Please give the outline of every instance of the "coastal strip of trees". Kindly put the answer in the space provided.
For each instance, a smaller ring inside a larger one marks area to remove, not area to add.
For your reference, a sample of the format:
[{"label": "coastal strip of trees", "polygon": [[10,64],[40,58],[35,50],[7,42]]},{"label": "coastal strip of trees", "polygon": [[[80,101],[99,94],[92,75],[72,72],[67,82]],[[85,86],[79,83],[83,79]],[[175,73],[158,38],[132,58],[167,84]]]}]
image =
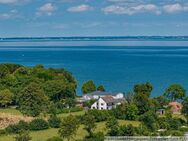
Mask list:
[{"label": "coastal strip of trees", "polygon": [[[126,101],[112,110],[91,110],[89,106],[93,101],[82,104],[87,106],[87,110],[85,110],[83,115],[74,115],[70,114],[63,118],[59,118],[57,114],[64,112],[78,111],[83,110],[83,108],[76,106],[77,100],[76,92],[77,82],[71,73],[64,69],[46,68],[42,65],[38,65],[33,67],[27,67],[15,64],[0,64],[0,107],[2,108],[13,107],[20,111],[23,115],[33,117],[33,121],[27,122],[21,121],[17,124],[11,125],[0,131],[0,133],[11,134],[16,134],[15,141],[28,141],[32,139],[29,133],[31,131],[46,130],[50,128],[57,128],[59,137],[53,137],[47,141],[59,141],[66,140],[70,141],[75,140],[75,135],[82,125],[83,130],[85,130],[86,135],[81,141],[103,141],[105,135],[110,136],[183,136],[188,130],[188,97],[186,97],[186,90],[180,84],[172,84],[159,96],[155,97],[151,97],[153,88],[152,84],[148,82],[145,83],[135,84],[132,91],[125,96]],[[105,87],[102,85],[97,86],[92,80],[89,80],[84,83],[81,90],[85,94],[95,91],[105,91]],[[181,103],[183,107],[179,115],[174,115],[168,105],[169,103],[175,101]],[[139,124],[138,126],[133,126],[132,124],[122,125],[119,122],[120,120],[133,122],[138,120]],[[96,131],[96,125],[101,122],[105,122],[105,131]],[[165,113],[163,115],[159,115],[156,111],[160,109],[165,109]]]}]

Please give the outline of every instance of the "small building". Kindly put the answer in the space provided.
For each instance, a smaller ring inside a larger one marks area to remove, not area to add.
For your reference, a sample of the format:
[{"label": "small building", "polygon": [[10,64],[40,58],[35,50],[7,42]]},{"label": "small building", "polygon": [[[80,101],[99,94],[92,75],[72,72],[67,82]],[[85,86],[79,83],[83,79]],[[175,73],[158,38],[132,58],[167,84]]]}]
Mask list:
[{"label": "small building", "polygon": [[184,106],[180,103],[178,102],[171,102],[168,104],[168,108],[169,106],[173,114],[180,114],[183,107]]},{"label": "small building", "polygon": [[116,97],[116,99],[112,96],[103,96],[105,97],[100,97],[91,107],[91,109],[105,110],[109,110],[113,108],[116,108],[117,105],[119,105],[125,101],[125,99],[124,98],[118,99]]},{"label": "small building", "polygon": [[82,98],[83,101],[88,101],[93,99],[97,99],[96,100],[100,98],[100,97],[111,96],[115,99],[120,99],[124,98],[124,94],[122,93],[113,93],[109,92],[95,91],[96,92],[87,93],[89,94],[84,94]]},{"label": "small building", "polygon": [[164,115],[165,113],[165,109],[159,109],[155,112],[160,115]]}]

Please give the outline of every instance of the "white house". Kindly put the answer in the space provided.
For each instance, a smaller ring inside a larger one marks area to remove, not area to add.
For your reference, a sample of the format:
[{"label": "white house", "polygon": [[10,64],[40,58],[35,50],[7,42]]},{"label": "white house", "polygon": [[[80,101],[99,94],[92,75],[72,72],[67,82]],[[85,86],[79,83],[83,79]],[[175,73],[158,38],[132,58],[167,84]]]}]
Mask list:
[{"label": "white house", "polygon": [[96,100],[100,98],[100,97],[111,96],[115,99],[120,99],[124,98],[124,94],[122,93],[114,93],[108,92],[96,91],[91,93],[85,94],[83,95],[82,100],[84,101],[88,101],[92,99],[96,99]]},{"label": "white house", "polygon": [[116,99],[112,96],[103,96],[105,97],[100,97],[91,107],[91,109],[105,110],[109,110],[113,108],[116,108],[116,106],[121,104],[121,103],[125,101],[125,99],[117,99],[116,97]]}]

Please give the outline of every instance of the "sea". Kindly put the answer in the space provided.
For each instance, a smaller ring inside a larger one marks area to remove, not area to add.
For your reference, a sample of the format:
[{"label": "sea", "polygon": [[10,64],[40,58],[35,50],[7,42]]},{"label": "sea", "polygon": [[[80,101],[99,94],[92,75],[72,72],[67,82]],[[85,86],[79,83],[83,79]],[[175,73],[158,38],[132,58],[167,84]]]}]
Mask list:
[{"label": "sea", "polygon": [[188,37],[160,37],[149,37],[137,36],[135,37],[51,37],[29,38],[0,38],[0,63],[15,63],[31,67],[40,64],[44,65],[47,68],[51,67],[58,68],[64,68],[71,72],[74,75],[78,82],[77,94],[81,96],[81,87],[84,82],[88,80],[93,80],[98,85],[105,85],[106,91],[113,92],[122,92],[127,93],[132,92],[135,84],[149,82],[153,85],[154,88],[152,92],[152,96],[157,96],[162,95],[167,87],[172,84],[180,84],[188,91]]}]

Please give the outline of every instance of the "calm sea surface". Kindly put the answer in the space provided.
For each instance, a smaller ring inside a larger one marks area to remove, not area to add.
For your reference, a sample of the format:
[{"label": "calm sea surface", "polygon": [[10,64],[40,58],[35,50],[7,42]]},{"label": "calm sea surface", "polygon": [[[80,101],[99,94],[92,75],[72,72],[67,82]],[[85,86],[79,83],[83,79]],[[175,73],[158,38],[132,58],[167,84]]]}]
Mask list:
[{"label": "calm sea surface", "polygon": [[188,90],[188,41],[146,41],[148,42],[140,41],[126,41],[122,42],[112,41],[100,42],[102,41],[82,42],[55,42],[57,41],[49,42],[31,42],[0,42],[0,63],[16,63],[28,66],[33,66],[37,64],[42,64],[46,67],[65,68],[72,72],[78,81],[79,83],[78,94],[81,94],[80,89],[80,85],[86,80],[94,80],[98,85],[103,84],[108,91],[117,92],[131,92],[134,84],[149,81],[154,85],[153,96],[161,95],[167,86],[174,83],[178,83],[184,86]]}]

